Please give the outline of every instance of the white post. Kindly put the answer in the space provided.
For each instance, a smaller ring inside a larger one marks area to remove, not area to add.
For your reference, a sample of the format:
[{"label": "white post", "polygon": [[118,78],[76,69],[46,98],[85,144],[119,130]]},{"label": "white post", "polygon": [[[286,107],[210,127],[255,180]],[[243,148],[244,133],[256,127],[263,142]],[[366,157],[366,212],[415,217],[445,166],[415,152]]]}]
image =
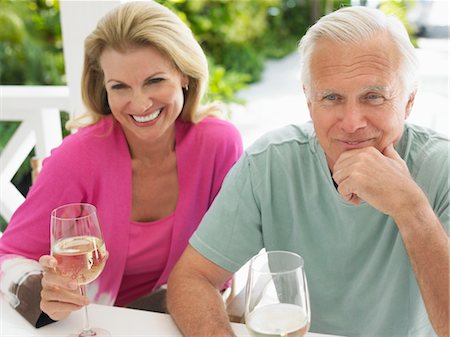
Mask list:
[{"label": "white post", "polygon": [[83,65],[84,51],[84,41],[87,35],[94,30],[99,19],[110,10],[122,2],[119,0],[97,1],[84,1],[62,0],[60,4],[61,24],[63,45],[66,76],[70,94],[70,115],[74,116],[85,112],[81,98],[81,78]]},{"label": "white post", "polygon": [[61,143],[62,139],[61,127],[60,114],[60,110],[57,108],[42,108],[40,112],[32,116],[35,118],[35,131],[36,139],[35,156],[40,159],[44,159],[50,155],[50,151]]}]

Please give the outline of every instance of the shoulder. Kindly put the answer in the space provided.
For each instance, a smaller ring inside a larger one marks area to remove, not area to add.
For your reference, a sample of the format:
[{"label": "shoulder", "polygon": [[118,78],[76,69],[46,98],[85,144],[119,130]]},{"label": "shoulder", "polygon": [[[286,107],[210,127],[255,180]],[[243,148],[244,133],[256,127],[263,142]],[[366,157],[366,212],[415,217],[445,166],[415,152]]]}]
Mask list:
[{"label": "shoulder", "polygon": [[408,135],[410,137],[416,142],[427,142],[431,141],[434,142],[449,143],[449,138],[445,135],[438,132],[432,129],[414,124],[405,123],[405,131]]},{"label": "shoulder", "polygon": [[444,179],[448,179],[448,173],[450,170],[449,162],[450,148],[450,140],[444,135],[430,129],[411,124],[406,124],[404,137],[402,137],[401,144],[404,159],[411,171],[412,175],[422,179],[425,176],[431,177],[430,184],[432,179],[436,180],[441,175]]},{"label": "shoulder", "polygon": [[215,137],[220,138],[225,136],[232,137],[236,137],[240,138],[240,134],[237,128],[230,122],[226,120],[215,117],[206,117],[196,124],[193,124],[193,129],[197,132],[206,135],[210,137]]},{"label": "shoulder", "polygon": [[95,152],[100,150],[99,147],[102,143],[106,145],[115,139],[118,133],[121,133],[121,129],[116,124],[111,116],[109,116],[104,118],[95,124],[81,128],[74,133],[66,137],[58,148],[56,148],[54,152],[58,152],[62,150],[63,152],[72,151],[82,154]]},{"label": "shoulder", "polygon": [[294,150],[298,150],[299,147],[309,147],[312,142],[315,138],[314,128],[311,122],[301,125],[288,125],[278,129],[269,132],[265,134],[253,143],[246,151],[249,156],[255,156],[274,151],[281,152]]},{"label": "shoulder", "polygon": [[236,127],[231,123],[225,120],[215,117],[207,117],[196,123],[192,123],[180,121],[177,121],[178,127],[179,138],[183,140],[188,140],[210,146],[227,144],[231,145],[233,144],[242,147],[242,141],[240,133]]},{"label": "shoulder", "polygon": [[402,145],[405,149],[403,150],[414,160],[423,160],[427,158],[436,157],[448,160],[450,141],[448,137],[431,129],[412,124],[405,124],[405,136],[402,140]]},{"label": "shoulder", "polygon": [[62,143],[56,148],[51,151],[51,155],[43,161],[43,166],[50,166],[57,170],[77,171],[83,168],[89,169],[102,161],[111,160],[111,153],[114,152],[118,153],[126,151],[126,143],[121,128],[117,125],[112,118],[107,117],[93,125],[81,128],[76,132],[64,138]]}]

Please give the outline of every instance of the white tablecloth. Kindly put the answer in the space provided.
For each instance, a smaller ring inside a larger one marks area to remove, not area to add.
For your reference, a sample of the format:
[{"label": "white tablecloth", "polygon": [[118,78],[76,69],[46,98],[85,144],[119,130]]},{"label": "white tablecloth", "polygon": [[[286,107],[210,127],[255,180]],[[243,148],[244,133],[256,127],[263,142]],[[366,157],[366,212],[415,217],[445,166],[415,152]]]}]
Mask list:
[{"label": "white tablecloth", "polygon": [[[145,311],[92,304],[88,306],[91,326],[104,328],[110,332],[113,337],[145,337],[156,336],[160,337],[169,336],[182,336],[169,315]],[[56,336],[65,337],[71,333],[77,332],[82,326],[83,322],[83,314],[81,310],[73,313],[65,320],[51,324],[41,328],[37,329],[32,326],[21,316],[6,302],[0,298],[0,336],[11,337]],[[245,337],[249,336],[245,326],[246,325],[233,323],[232,327],[238,337]],[[307,337],[332,337],[334,336],[311,333],[307,333]]]}]

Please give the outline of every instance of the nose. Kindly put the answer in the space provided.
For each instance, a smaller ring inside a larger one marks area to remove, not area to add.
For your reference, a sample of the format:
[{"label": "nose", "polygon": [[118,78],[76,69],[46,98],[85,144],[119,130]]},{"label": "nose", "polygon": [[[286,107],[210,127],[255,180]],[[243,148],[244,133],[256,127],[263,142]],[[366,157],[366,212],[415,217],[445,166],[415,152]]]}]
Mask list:
[{"label": "nose", "polygon": [[134,92],[130,102],[131,108],[133,113],[137,114],[141,114],[147,110],[153,105],[153,101],[149,95],[144,91],[138,91]]},{"label": "nose", "polygon": [[363,128],[367,126],[367,122],[364,114],[362,109],[358,105],[357,103],[351,102],[347,102],[342,106],[342,110],[340,116],[340,125],[341,129],[347,133],[354,133],[359,129]]}]

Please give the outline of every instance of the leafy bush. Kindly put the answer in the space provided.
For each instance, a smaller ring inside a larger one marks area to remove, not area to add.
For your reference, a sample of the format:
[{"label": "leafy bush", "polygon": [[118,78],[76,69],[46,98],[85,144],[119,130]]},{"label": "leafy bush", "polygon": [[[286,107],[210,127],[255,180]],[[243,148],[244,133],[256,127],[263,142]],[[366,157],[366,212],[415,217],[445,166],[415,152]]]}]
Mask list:
[{"label": "leafy bush", "polygon": [[408,10],[416,5],[414,0],[383,0],[380,4],[379,8],[387,14],[394,15],[398,17],[406,27],[412,43],[417,49],[418,45],[415,28],[411,24],[408,20],[407,17]]},{"label": "leafy bush", "polygon": [[45,1],[41,0],[27,1],[1,0],[0,5],[0,48],[0,83],[12,85],[56,85],[65,84],[64,65],[59,14],[59,3],[55,1]]},{"label": "leafy bush", "polygon": [[[242,86],[259,80],[264,68],[264,62],[267,58],[282,57],[295,50],[297,42],[310,24],[308,2],[300,0],[276,0],[254,1],[228,0],[199,0],[195,1],[179,0],[159,0],[159,2],[175,11],[189,26],[207,54],[212,60],[212,67],[216,66],[221,67],[226,71],[244,75],[239,82],[234,82],[238,87],[233,91],[239,90]],[[224,101],[230,101],[229,90],[223,97],[215,96]],[[234,74],[231,78],[235,78]]]}]

